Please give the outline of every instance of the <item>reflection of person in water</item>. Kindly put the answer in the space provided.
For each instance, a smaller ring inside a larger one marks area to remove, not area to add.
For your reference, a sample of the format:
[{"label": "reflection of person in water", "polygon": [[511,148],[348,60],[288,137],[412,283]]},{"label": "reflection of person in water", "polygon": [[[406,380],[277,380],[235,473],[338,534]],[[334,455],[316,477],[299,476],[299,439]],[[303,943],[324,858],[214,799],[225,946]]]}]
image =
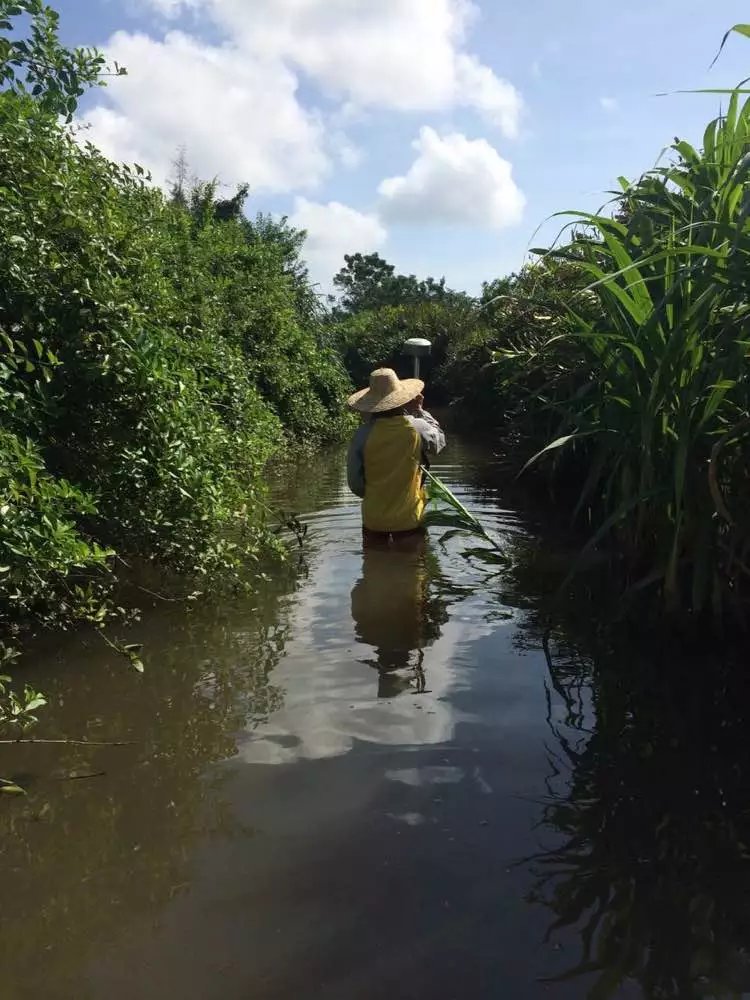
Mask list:
[{"label": "reflection of person in water", "polygon": [[444,600],[430,593],[430,579],[436,577],[433,568],[434,559],[424,538],[418,547],[389,549],[366,546],[363,553],[362,575],[351,592],[351,609],[358,641],[375,648],[375,660],[365,661],[379,670],[380,677],[378,691],[379,697],[392,697],[408,689],[425,691],[425,678],[423,669],[424,649],[440,635],[440,626],[448,619]]}]

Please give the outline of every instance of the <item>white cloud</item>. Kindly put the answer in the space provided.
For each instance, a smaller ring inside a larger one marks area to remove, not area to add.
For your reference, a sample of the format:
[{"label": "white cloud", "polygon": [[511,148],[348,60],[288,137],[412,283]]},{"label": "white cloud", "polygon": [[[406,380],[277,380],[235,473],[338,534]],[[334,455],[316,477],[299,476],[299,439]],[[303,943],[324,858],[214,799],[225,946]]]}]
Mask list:
[{"label": "white cloud", "polygon": [[343,167],[347,169],[353,169],[360,165],[366,157],[363,149],[352,142],[347,136],[345,132],[339,130],[331,133],[329,139],[332,151]]},{"label": "white cloud", "polygon": [[109,95],[114,108],[101,105],[85,116],[90,125],[89,136],[110,158],[139,162],[151,170],[158,184],[167,180],[177,148],[184,145],[192,169],[204,179],[219,175],[227,182],[247,181],[252,188],[279,192],[317,184],[329,168],[323,124],[315,114],[305,110],[297,99],[297,78],[277,60],[247,59],[236,48],[205,45],[180,32],[169,32],[161,42],[142,34],[116,33],[110,41],[107,52],[111,58],[128,67],[128,76],[116,82]]},{"label": "white cloud", "polygon": [[469,0],[149,0],[155,8],[167,14],[198,5],[247,57],[274,59],[307,76],[332,97],[361,105],[404,111],[442,111],[457,107],[474,108],[509,135],[516,135],[523,102],[515,88],[466,50],[468,29],[478,16],[478,8]]},{"label": "white cloud", "polygon": [[160,14],[168,18],[176,18],[185,11],[198,10],[203,6],[205,0],[137,0],[142,5],[147,5],[154,9]]},{"label": "white cloud", "polygon": [[324,291],[330,291],[332,277],[344,264],[344,254],[360,252],[369,253],[381,248],[387,239],[387,231],[376,215],[359,212],[339,202],[319,203],[298,196],[295,202],[295,208],[289,220],[295,228],[307,230],[307,237],[304,252],[313,280],[319,283]]},{"label": "white cloud", "polygon": [[618,101],[614,98],[606,96],[599,97],[599,103],[602,109],[608,113],[613,113],[617,111],[619,107]]},{"label": "white cloud", "polygon": [[173,20],[186,14],[200,17],[187,23],[206,26],[223,42],[209,42],[175,29],[158,38],[139,33],[117,32],[106,46],[108,58],[127,67],[129,76],[115,81],[85,118],[90,123],[89,136],[112,159],[140,162],[163,185],[171,173],[176,150],[184,146],[192,170],[203,179],[217,176],[229,184],[245,181],[257,192],[312,191],[337,166],[353,170],[365,155],[347,133],[371,110],[443,113],[470,108],[509,137],[517,134],[523,104],[517,90],[469,51],[469,31],[480,13],[472,0],[137,0],[162,16]]},{"label": "white cloud", "polygon": [[487,120],[499,127],[506,136],[513,137],[517,135],[521,110],[521,101],[520,96],[513,86],[506,81],[499,79],[489,67],[483,65],[473,56],[462,55],[456,59],[456,78],[460,96],[456,102],[471,105],[484,115]]},{"label": "white cloud", "polygon": [[512,167],[485,139],[471,140],[459,132],[441,137],[433,128],[423,127],[414,145],[418,155],[405,176],[384,179],[379,186],[382,216],[388,220],[427,224],[468,225],[498,229],[516,224],[521,220],[526,199],[512,178]]}]

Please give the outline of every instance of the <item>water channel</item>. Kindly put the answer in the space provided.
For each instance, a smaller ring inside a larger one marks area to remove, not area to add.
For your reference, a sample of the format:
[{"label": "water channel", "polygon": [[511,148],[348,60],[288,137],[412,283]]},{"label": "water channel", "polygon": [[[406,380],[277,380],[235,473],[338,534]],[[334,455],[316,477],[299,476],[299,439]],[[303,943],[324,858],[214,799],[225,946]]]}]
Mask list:
[{"label": "water channel", "polygon": [[[30,677],[51,699],[37,736],[132,742],[124,746],[47,745],[0,747],[0,772],[24,783],[28,797],[0,803],[0,996],[5,1000],[291,1000],[300,996],[325,1000],[658,997],[742,996],[749,985],[750,831],[745,681],[726,680],[675,692],[664,683],[664,704],[622,682],[634,668],[630,650],[610,650],[601,674],[563,631],[546,640],[521,569],[509,580],[463,558],[461,540],[432,538],[425,552],[362,553],[358,506],[346,487],[342,452],[307,459],[278,478],[275,500],[310,526],[304,559],[273,575],[254,600],[147,607],[131,638],[145,643],[143,677],[128,669],[101,643],[79,637],[47,639],[36,651]],[[538,523],[507,501],[491,450],[454,438],[434,469],[517,557],[551,548]]]}]

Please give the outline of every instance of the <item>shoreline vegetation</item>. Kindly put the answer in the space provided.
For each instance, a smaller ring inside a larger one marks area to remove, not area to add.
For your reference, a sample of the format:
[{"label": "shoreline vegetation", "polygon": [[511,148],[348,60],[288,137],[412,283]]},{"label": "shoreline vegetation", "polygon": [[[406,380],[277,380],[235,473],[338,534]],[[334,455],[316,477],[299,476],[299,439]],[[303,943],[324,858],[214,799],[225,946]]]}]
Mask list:
[{"label": "shoreline vegetation", "polygon": [[[404,331],[434,341],[430,388],[442,403],[451,403],[461,420],[491,433],[510,477],[526,480],[568,515],[572,533],[583,538],[582,549],[562,581],[561,593],[583,567],[595,561],[617,594],[623,617],[664,628],[669,623],[708,632],[746,627],[750,584],[750,305],[747,300],[750,230],[750,91],[742,85],[724,93],[725,111],[707,124],[700,147],[676,139],[655,167],[633,182],[623,177],[600,213],[561,212],[561,235],[553,247],[534,249],[535,262],[513,275],[485,283],[478,300],[446,288],[444,283],[399,275],[377,255],[352,255],[334,281],[342,297],[330,316],[342,357],[357,382],[378,362],[398,366]],[[735,25],[721,43],[734,33],[750,38],[750,25]]]},{"label": "shoreline vegetation", "polygon": [[127,71],[92,49],[67,49],[58,41],[58,15],[40,0],[0,0],[0,661],[0,722],[25,726],[41,703],[37,691],[9,695],[7,675],[21,633],[89,623],[139,668],[138,650],[107,639],[107,628],[130,613],[115,601],[117,581],[132,559],[189,580],[188,590],[245,586],[269,555],[284,553],[267,494],[265,465],[286,448],[338,440],[351,426],[343,408],[347,393],[380,364],[403,369],[400,346],[409,335],[432,340],[431,394],[438,403],[452,405],[459,418],[491,430],[510,467],[569,509],[572,528],[587,537],[581,560],[602,552],[633,614],[718,625],[745,623],[750,576],[750,393],[747,373],[750,327],[747,281],[750,246],[750,107],[741,88],[726,95],[726,111],[707,125],[701,148],[676,140],[661,166],[621,185],[602,214],[568,213],[564,238],[515,275],[487,281],[479,298],[447,288],[444,280],[401,275],[377,254],[352,254],[333,280],[338,296],[321,302],[304,263],[304,234],[267,215],[247,215],[248,187],[224,199],[216,182],[189,181],[185,155],[178,155],[171,191],[155,189],[143,167],[113,164],[88,143],[72,121],[83,92]]},{"label": "shoreline vegetation", "polygon": [[55,13],[33,0],[16,5],[0,3],[0,30],[12,28],[16,10],[33,16],[31,34],[0,51],[0,251],[0,629],[8,634],[20,625],[47,628],[86,622],[102,627],[123,613],[111,601],[117,579],[132,560],[141,560],[200,583],[238,585],[269,552],[280,551],[265,483],[264,466],[287,442],[315,444],[340,437],[345,424],[342,403],[349,385],[343,366],[326,343],[321,311],[300,255],[303,235],[264,215],[249,220],[243,211],[247,189],[221,200],[215,183],[187,183],[182,175],[168,194],[150,185],[142,167],[113,165],[59,117],[72,115],[83,87],[100,81],[106,69],[97,53],[59,48]]}]

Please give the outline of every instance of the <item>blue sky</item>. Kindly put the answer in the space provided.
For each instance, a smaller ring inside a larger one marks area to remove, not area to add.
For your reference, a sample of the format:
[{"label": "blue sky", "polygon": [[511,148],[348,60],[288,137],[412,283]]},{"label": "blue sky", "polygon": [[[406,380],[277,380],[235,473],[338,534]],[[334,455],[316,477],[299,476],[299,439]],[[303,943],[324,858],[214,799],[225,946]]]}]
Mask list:
[{"label": "blue sky", "polygon": [[598,208],[620,175],[633,176],[650,167],[675,135],[699,142],[705,124],[720,108],[719,96],[656,94],[690,88],[729,86],[750,75],[750,41],[733,38],[713,71],[708,69],[725,29],[748,18],[747,0],[631,0],[628,4],[588,0],[209,0],[57,0],[66,42],[99,45],[128,66],[129,76],[87,96],[81,111],[92,139],[112,158],[138,160],[164,182],[177,146],[184,145],[196,175],[221,177],[229,186],[246,179],[253,190],[250,209],[286,214],[310,232],[308,253],[313,274],[325,289],[346,252],[377,250],[404,271],[446,277],[450,286],[477,291],[483,281],[519,268],[528,246],[543,243],[558,227],[544,220],[559,210]]}]

